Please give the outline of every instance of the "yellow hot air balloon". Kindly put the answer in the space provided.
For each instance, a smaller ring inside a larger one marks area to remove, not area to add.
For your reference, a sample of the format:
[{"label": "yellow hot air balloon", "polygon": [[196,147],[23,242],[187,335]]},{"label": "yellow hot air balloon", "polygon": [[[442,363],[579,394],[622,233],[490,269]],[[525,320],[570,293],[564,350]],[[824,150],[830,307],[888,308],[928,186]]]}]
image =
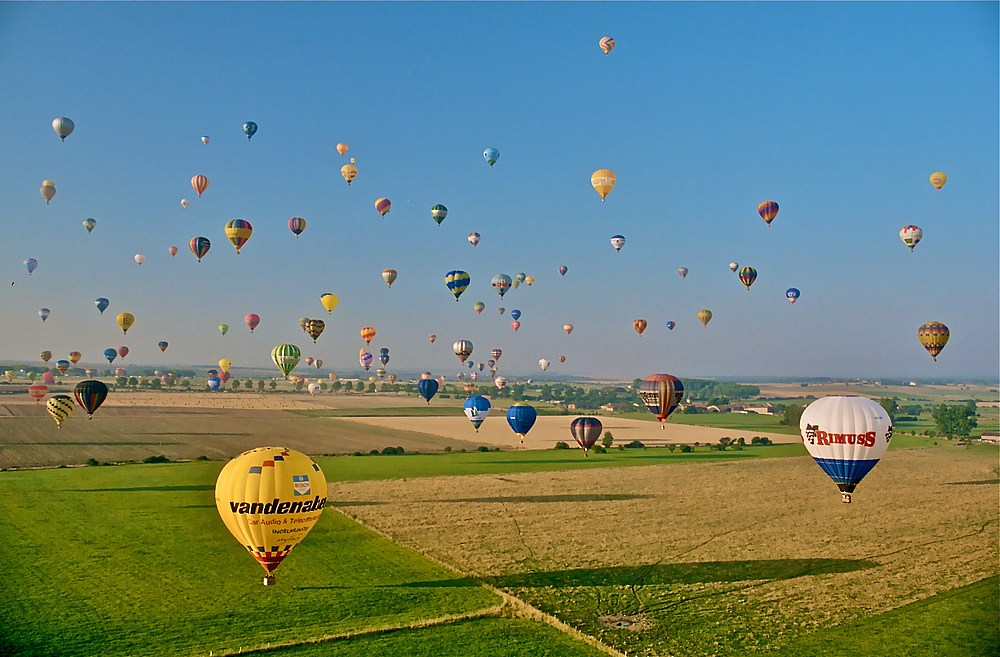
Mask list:
[{"label": "yellow hot air balloon", "polygon": [[375,337],[376,333],[376,329],[372,327],[365,327],[361,329],[360,333],[363,339],[370,345],[371,340]]},{"label": "yellow hot air balloon", "polygon": [[341,169],[341,173],[344,178],[347,182],[349,186],[358,173],[358,169],[355,165],[355,158],[351,158],[351,164],[344,165]]},{"label": "yellow hot air balloon", "polygon": [[325,309],[327,309],[329,314],[336,308],[339,302],[339,298],[331,293],[324,293],[320,298],[321,303]]},{"label": "yellow hot air balloon", "polygon": [[65,421],[75,408],[75,404],[72,398],[65,395],[55,395],[48,400],[45,407],[61,429],[61,424]]},{"label": "yellow hot air balloon", "polygon": [[128,329],[134,324],[135,320],[134,316],[130,313],[124,312],[117,315],[116,320],[119,327],[123,329],[123,334],[127,334]]},{"label": "yellow hot air balloon", "polygon": [[713,314],[710,310],[705,309],[698,311],[697,316],[698,320],[705,326],[707,327],[707,325],[712,318]]},{"label": "yellow hot air balloon", "polygon": [[247,451],[227,464],[218,477],[215,490],[216,505],[224,523],[233,535],[265,569],[264,585],[275,584],[273,572],[294,547],[305,537],[317,521],[326,503],[327,485],[322,470],[310,457],[296,451],[278,447],[265,447]]},{"label": "yellow hot air balloon", "polygon": [[950,339],[950,330],[945,324],[935,321],[931,321],[923,324],[918,328],[918,339],[931,356],[934,362],[936,362],[936,357],[943,349]]},{"label": "yellow hot air balloon", "polygon": [[223,358],[218,362],[220,369],[224,372],[228,372],[232,365],[232,361],[227,358]]},{"label": "yellow hot air balloon", "polygon": [[595,171],[592,175],[591,181],[594,188],[599,194],[604,202],[609,192],[613,189],[616,184],[616,176],[612,171],[605,169]]},{"label": "yellow hot air balloon", "polygon": [[930,182],[939,192],[946,183],[947,181],[947,175],[942,172],[936,172],[930,176]]},{"label": "yellow hot air balloon", "polygon": [[40,192],[47,204],[54,196],[56,192],[54,181],[48,180],[44,180],[40,189]]}]

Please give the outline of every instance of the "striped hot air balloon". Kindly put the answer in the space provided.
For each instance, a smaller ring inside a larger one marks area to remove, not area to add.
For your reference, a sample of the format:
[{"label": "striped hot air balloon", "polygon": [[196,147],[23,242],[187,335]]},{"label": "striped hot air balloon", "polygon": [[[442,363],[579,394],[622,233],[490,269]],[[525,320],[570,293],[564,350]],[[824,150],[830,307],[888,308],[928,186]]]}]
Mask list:
[{"label": "striped hot air balloon", "polygon": [[197,193],[199,198],[209,185],[209,181],[207,177],[203,175],[195,175],[191,180],[191,184]]},{"label": "striped hot air balloon", "polygon": [[375,203],[375,208],[383,217],[390,211],[391,207],[391,202],[386,198],[378,198]]},{"label": "striped hot air balloon", "polygon": [[363,327],[360,332],[362,338],[370,345],[370,343],[376,334],[376,329],[372,327]]},{"label": "striped hot air balloon", "polygon": [[936,362],[936,356],[941,352],[948,342],[950,338],[950,330],[945,324],[935,321],[931,321],[923,324],[918,328],[918,339],[927,351],[932,357],[933,361]]},{"label": "striped hot air balloon", "polygon": [[297,346],[290,344],[282,344],[277,346],[273,349],[271,354],[272,360],[278,368],[284,374],[285,379],[289,379],[289,373],[296,367],[300,360],[301,356],[301,351]]},{"label": "striped hot air balloon", "polygon": [[87,380],[78,383],[74,390],[74,394],[78,403],[87,413],[89,419],[92,419],[92,415],[104,402],[108,395],[108,388],[103,382],[96,380]]},{"label": "striped hot air balloon", "polygon": [[440,226],[446,217],[448,212],[447,207],[441,204],[435,204],[431,209],[431,213],[432,217],[436,223]]},{"label": "striped hot air balloon", "polygon": [[682,382],[677,378],[668,374],[655,374],[645,378],[640,384],[639,396],[648,409],[659,419],[662,428],[668,416],[676,409],[683,397],[684,390]]},{"label": "striped hot air balloon", "polygon": [[606,56],[610,53],[613,48],[614,48],[615,42],[613,38],[609,36],[605,36],[599,40],[599,46]]},{"label": "striped hot air balloon", "polygon": [[583,449],[587,457],[589,449],[594,446],[601,435],[603,429],[603,425],[597,418],[591,417],[582,417],[574,420],[571,424],[570,431],[577,442]]},{"label": "striped hot air balloon", "polygon": [[198,262],[208,253],[211,247],[211,243],[209,239],[205,237],[193,237],[189,243],[189,247],[193,254],[197,256]]},{"label": "striped hot air balloon", "polygon": [[458,270],[454,270],[447,273],[445,279],[446,285],[453,294],[457,303],[462,293],[469,287],[471,280],[470,275],[466,272]]},{"label": "striped hot air balloon", "polygon": [[252,225],[248,222],[242,219],[235,219],[228,222],[225,227],[225,233],[227,237],[235,247],[238,255],[242,247],[248,241],[252,234],[253,230]]},{"label": "striped hot air balloon", "polygon": [[756,279],[757,277],[757,272],[753,267],[745,266],[740,270],[739,277],[740,281],[743,283],[748,291]]},{"label": "striped hot air balloon", "polygon": [[758,206],[758,212],[763,220],[770,226],[771,223],[779,211],[779,207],[777,203],[773,201],[763,201]]},{"label": "striped hot air balloon", "polygon": [[296,238],[305,230],[306,226],[306,221],[302,218],[298,217],[294,217],[289,220],[288,225],[290,230],[295,234]]}]

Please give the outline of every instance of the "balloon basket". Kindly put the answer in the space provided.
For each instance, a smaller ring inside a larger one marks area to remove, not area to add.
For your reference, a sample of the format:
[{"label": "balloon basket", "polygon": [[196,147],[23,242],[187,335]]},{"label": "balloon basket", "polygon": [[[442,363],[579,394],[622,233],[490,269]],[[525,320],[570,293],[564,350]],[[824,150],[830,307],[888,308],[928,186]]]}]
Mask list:
[{"label": "balloon basket", "polygon": [[846,504],[850,504],[851,502],[851,495],[848,493],[842,493],[842,502]]},{"label": "balloon basket", "polygon": [[263,586],[271,586],[275,585],[276,581],[275,575],[272,573],[268,573],[263,579]]}]

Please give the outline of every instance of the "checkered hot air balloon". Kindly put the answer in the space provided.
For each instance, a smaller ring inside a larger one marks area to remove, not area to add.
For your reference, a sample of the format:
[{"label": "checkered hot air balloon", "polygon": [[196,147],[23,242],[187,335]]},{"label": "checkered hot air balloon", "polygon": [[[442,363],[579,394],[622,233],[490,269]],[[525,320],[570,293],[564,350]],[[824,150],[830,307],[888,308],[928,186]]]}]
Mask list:
[{"label": "checkered hot air balloon", "polygon": [[57,424],[60,429],[62,424],[69,416],[75,407],[72,399],[65,395],[56,395],[47,400],[46,408]]}]

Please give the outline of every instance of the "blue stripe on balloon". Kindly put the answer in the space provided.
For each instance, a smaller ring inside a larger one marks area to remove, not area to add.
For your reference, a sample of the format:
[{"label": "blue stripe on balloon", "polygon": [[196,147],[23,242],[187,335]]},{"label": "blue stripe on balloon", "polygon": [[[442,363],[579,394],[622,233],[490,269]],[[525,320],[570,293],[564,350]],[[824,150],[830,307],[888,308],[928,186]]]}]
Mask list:
[{"label": "blue stripe on balloon", "polygon": [[878,463],[878,459],[868,460],[847,460],[814,458],[818,465],[838,484],[858,484],[871,470]]}]

